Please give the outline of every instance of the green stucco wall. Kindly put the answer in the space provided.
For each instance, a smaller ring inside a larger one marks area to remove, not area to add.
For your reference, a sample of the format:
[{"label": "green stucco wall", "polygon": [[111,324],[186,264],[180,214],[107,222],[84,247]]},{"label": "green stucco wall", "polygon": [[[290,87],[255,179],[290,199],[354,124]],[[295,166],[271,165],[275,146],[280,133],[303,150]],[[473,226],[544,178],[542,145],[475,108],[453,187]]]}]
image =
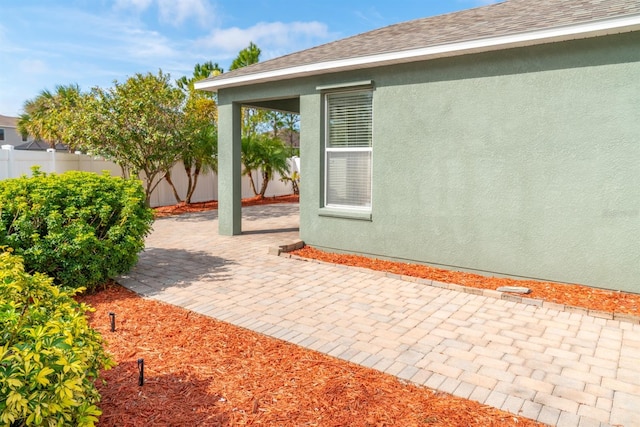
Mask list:
[{"label": "green stucco wall", "polygon": [[[301,238],[310,245],[328,249],[422,262],[460,269],[549,280],[640,292],[640,48],[640,34],[636,33],[431,61],[407,65],[351,72],[289,82],[286,88],[300,94],[301,126]],[[371,221],[320,216],[322,193],[322,98],[315,86],[364,80],[374,80],[373,203]],[[265,95],[278,88],[272,85],[252,88]]]}]

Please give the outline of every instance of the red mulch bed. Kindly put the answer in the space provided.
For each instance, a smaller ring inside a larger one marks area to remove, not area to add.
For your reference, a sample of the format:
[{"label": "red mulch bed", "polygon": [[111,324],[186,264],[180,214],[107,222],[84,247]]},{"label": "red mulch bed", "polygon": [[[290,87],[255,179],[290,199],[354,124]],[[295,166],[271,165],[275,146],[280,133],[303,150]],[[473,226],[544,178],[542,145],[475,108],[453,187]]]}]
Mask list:
[{"label": "red mulch bed", "polygon": [[291,253],[299,256],[339,264],[361,267],[403,275],[422,278],[477,288],[494,290],[503,286],[517,286],[530,288],[532,292],[524,296],[556,303],[611,313],[621,313],[640,316],[640,295],[593,288],[586,286],[518,279],[489,277],[476,274],[449,270],[420,265],[369,258],[361,256],[329,253],[308,246]]},{"label": "red mulch bed", "polygon": [[[154,213],[155,217],[163,217],[188,213],[199,212],[211,210],[216,210],[218,207],[218,201],[212,201],[198,202],[189,204],[183,203],[173,205],[154,208]],[[284,203],[299,203],[299,195],[284,195],[286,196],[266,197],[262,198],[258,196],[251,198],[242,199],[242,206],[249,206]]]},{"label": "red mulch bed", "polygon": [[[537,426],[542,425],[478,403],[402,382],[392,376],[343,361],[160,302],[142,298],[118,285],[111,285],[96,294],[83,296],[78,298],[96,309],[90,316],[90,324],[101,332],[107,343],[106,347],[119,365],[103,374],[106,384],[97,386],[102,396],[100,426],[404,426]],[[144,358],[144,385],[139,387],[138,358]],[[115,313],[116,331],[110,332],[110,312]]]}]

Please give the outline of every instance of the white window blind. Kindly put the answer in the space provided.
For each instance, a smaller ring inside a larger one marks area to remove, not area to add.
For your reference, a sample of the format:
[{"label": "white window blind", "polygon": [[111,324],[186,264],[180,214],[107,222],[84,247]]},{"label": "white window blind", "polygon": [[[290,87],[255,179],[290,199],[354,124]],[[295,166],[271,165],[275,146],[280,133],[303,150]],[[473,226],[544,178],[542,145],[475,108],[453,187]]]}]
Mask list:
[{"label": "white window blind", "polygon": [[371,209],[372,121],[372,91],[355,91],[326,94],[326,122],[325,173],[325,204],[329,207],[342,207],[360,209]]}]

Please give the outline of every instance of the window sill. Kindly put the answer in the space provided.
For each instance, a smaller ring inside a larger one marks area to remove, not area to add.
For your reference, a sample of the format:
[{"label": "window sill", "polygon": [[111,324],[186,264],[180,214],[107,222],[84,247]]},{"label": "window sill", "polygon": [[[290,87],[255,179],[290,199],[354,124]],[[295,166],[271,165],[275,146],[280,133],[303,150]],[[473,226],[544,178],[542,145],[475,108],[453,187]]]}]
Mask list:
[{"label": "window sill", "polygon": [[360,220],[368,221],[372,221],[372,215],[370,211],[360,211],[345,209],[324,207],[319,209],[319,216],[331,217],[338,218]]}]

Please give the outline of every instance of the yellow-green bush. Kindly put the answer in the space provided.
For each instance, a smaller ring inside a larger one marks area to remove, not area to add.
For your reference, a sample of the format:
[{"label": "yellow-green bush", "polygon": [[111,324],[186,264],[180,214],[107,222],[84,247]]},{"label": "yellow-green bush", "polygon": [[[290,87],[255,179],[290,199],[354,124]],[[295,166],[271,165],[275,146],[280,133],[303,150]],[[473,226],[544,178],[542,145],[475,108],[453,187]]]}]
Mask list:
[{"label": "yellow-green bush", "polygon": [[46,174],[35,169],[33,176],[0,181],[0,246],[12,247],[23,259],[27,271],[44,273],[53,278],[57,285],[73,288],[83,287],[90,289],[103,284],[107,279],[126,272],[136,263],[138,254],[144,247],[144,238],[149,232],[153,218],[152,211],[145,205],[145,194],[140,181],[90,173],[73,171],[62,174]]},{"label": "yellow-green bush", "polygon": [[72,298],[73,293],[64,291],[54,285],[51,278],[39,273],[32,275],[25,272],[21,258],[3,250],[0,253],[0,426],[93,426],[101,412],[97,406],[100,396],[94,384],[100,369],[111,367],[112,363],[109,356],[103,351],[101,335],[89,326],[85,314],[90,309]]}]

